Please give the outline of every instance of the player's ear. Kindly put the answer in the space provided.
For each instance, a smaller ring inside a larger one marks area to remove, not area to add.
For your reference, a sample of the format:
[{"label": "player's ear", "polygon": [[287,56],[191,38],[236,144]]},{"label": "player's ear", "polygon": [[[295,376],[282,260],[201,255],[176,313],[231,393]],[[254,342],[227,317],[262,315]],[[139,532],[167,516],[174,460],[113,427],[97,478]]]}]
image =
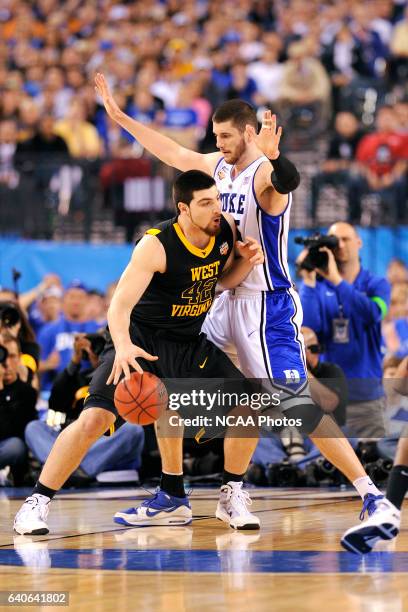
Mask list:
[{"label": "player's ear", "polygon": [[184,203],[182,202],[178,202],[177,206],[179,213],[181,213],[186,212],[189,207]]},{"label": "player's ear", "polygon": [[251,142],[255,139],[256,135],[256,132],[253,126],[249,124],[246,124],[245,129],[245,135],[247,142]]}]

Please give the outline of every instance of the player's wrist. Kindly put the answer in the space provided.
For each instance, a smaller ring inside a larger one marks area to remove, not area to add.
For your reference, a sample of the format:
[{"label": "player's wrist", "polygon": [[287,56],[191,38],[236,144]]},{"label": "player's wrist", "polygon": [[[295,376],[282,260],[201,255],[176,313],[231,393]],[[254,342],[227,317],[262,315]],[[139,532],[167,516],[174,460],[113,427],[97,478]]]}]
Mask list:
[{"label": "player's wrist", "polygon": [[300,183],[300,175],[295,165],[287,158],[280,153],[275,159],[268,158],[272,166],[273,170],[271,174],[271,182],[276,191],[281,194],[287,194],[296,189]]}]

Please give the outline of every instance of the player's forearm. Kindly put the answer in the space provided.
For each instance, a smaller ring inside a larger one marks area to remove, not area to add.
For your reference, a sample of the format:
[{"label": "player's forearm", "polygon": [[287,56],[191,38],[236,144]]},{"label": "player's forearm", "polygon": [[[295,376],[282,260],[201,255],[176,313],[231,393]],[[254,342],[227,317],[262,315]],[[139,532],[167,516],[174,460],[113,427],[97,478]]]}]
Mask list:
[{"label": "player's forearm", "polygon": [[118,111],[114,116],[114,120],[124,129],[137,139],[138,142],[153,155],[169,166],[175,167],[181,170],[185,170],[183,162],[185,155],[186,149],[171,139],[157,131],[135,120],[122,111]]},{"label": "player's forearm", "polygon": [[228,269],[221,277],[219,281],[219,285],[224,289],[231,289],[236,287],[241,284],[252,270],[254,266],[249,260],[242,258],[236,258]]},{"label": "player's forearm", "polygon": [[112,301],[107,314],[107,318],[109,330],[114,345],[117,350],[119,346],[128,345],[131,341],[129,332],[130,318],[132,307],[131,305],[119,299],[113,300]]}]

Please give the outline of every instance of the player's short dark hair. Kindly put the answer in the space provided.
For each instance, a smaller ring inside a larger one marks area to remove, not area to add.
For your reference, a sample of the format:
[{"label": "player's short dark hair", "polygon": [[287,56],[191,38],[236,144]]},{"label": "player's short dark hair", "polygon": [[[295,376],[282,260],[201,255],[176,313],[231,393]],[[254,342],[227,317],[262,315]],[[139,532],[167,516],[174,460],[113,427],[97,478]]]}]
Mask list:
[{"label": "player's short dark hair", "polygon": [[231,121],[236,128],[242,132],[244,131],[247,124],[253,126],[255,130],[258,128],[258,123],[255,109],[250,104],[239,99],[232,99],[226,101],[217,108],[212,117],[213,123],[219,123],[227,121]]},{"label": "player's short dark hair", "polygon": [[178,214],[179,212],[177,204],[181,202],[189,205],[193,197],[193,192],[208,189],[215,185],[215,180],[208,174],[199,170],[189,170],[179,175],[173,184],[173,201]]}]

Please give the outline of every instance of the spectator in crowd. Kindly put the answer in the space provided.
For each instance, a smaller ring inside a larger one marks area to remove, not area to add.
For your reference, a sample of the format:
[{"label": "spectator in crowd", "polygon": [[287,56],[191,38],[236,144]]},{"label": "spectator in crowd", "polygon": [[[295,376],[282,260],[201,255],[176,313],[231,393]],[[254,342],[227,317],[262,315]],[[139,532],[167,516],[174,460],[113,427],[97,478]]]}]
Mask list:
[{"label": "spectator in crowd", "polygon": [[[49,401],[49,410],[47,422],[37,420],[29,423],[25,430],[25,439],[28,447],[36,458],[41,464],[45,463],[51,449],[61,430],[77,419],[83,408],[83,402],[87,392],[92,374],[99,361],[99,349],[94,345],[97,355],[92,349],[92,344],[85,334],[78,334],[75,338],[71,360],[65,368],[59,372],[53,384]],[[136,469],[140,468],[144,439],[143,427],[120,420],[119,429],[117,423],[114,433],[106,432],[106,437],[99,438],[91,447],[82,461],[76,475],[94,478],[101,473],[107,471],[130,469]],[[90,363],[90,367],[82,367],[84,351]]]},{"label": "spectator in crowd", "polygon": [[[48,289],[62,288],[60,277],[54,273],[49,273],[44,275],[41,282],[31,289],[18,295],[18,303],[25,313],[29,313],[29,322],[35,333],[37,333],[38,328],[41,324],[50,320],[56,320],[56,316],[42,320],[40,314],[34,314],[36,300],[40,300]],[[15,300],[17,299],[13,291],[13,294],[10,299]],[[36,322],[39,317],[40,322]]]},{"label": "spectator in crowd", "polygon": [[255,81],[247,72],[247,67],[244,61],[239,61],[231,68],[231,83],[226,93],[228,99],[240,98],[253,106],[257,106],[261,100],[258,94],[258,89]]},{"label": "spectator in crowd", "polygon": [[408,268],[405,262],[397,258],[393,258],[389,263],[387,269],[387,279],[391,285],[399,283],[404,283],[408,282]]},{"label": "spectator in crowd", "polygon": [[[344,373],[340,367],[333,363],[325,361],[320,361],[321,348],[316,335],[312,328],[302,327],[306,353],[306,359],[312,397],[318,406],[327,414],[331,414],[340,426],[344,426],[346,422],[347,391],[347,382]],[[286,460],[297,465],[303,470],[312,461],[321,456],[319,451],[308,437],[303,436],[294,428],[287,427],[279,434],[266,437],[261,437],[253,456],[252,463],[266,468],[268,465]],[[250,472],[259,473],[250,468]]]},{"label": "spectator in crowd", "polygon": [[332,88],[333,102],[333,107],[334,113],[344,109],[353,113],[353,98],[342,94],[351,91],[346,87],[355,79],[366,74],[366,69],[364,57],[364,45],[353,33],[349,23],[342,22],[337,32],[329,43],[323,46],[322,55],[322,62],[330,76]]},{"label": "spectator in crowd", "polygon": [[15,294],[11,294],[7,301],[15,311],[16,322],[9,322],[4,320],[4,317],[0,322],[0,332],[4,332],[18,341],[21,357],[18,372],[19,377],[22,381],[27,382],[38,389],[39,383],[37,373],[39,362],[40,350],[33,330],[24,311],[19,304]]},{"label": "spectator in crowd", "polygon": [[18,144],[16,154],[19,159],[20,164],[27,162],[31,163],[31,168],[38,159],[38,155],[40,161],[49,163],[53,162],[55,158],[60,159],[60,161],[66,160],[68,156],[68,148],[64,139],[54,133],[55,120],[49,115],[45,115],[38,119],[38,124],[31,138],[26,139]]},{"label": "spectator in crowd", "polygon": [[377,112],[376,123],[376,131],[363,137],[358,146],[356,156],[360,166],[360,175],[352,190],[350,207],[354,212],[354,218],[359,218],[361,211],[361,199],[365,194],[374,192],[379,195],[388,208],[387,220],[391,218],[394,222],[404,222],[407,218],[407,180],[406,176],[408,156],[408,134],[398,133],[396,117],[392,107],[384,106]]},{"label": "spectator in crowd", "polygon": [[[329,147],[327,158],[322,165],[321,171],[312,177],[311,186],[311,218],[316,223],[318,201],[321,188],[326,184],[331,184],[337,186],[345,186],[347,190],[348,200],[352,199],[351,193],[354,188],[353,173],[353,169],[356,151],[359,142],[363,135],[356,117],[352,114],[348,112],[341,112],[336,115],[335,122],[335,132],[329,143]],[[350,208],[349,213],[350,222],[354,222],[354,212]]]},{"label": "spectator in crowd", "polygon": [[285,61],[280,90],[280,115],[291,130],[295,130],[303,125],[309,126],[311,133],[318,134],[323,130],[327,122],[330,105],[330,82],[326,71],[320,61],[313,54],[312,41],[307,39],[291,43],[288,49],[289,60]]},{"label": "spectator in crowd", "polygon": [[346,423],[353,436],[364,438],[381,437],[384,433],[384,396],[382,386],[381,320],[386,316],[389,307],[390,287],[386,279],[374,275],[361,267],[359,255],[362,242],[355,228],[347,223],[337,222],[329,228],[328,234],[337,238],[339,244],[333,251],[324,246],[321,251],[327,254],[327,266],[311,271],[301,270],[303,284],[300,288],[300,296],[304,312],[304,324],[314,330],[319,340],[325,347],[324,358],[342,368],[348,380],[349,400]]},{"label": "spectator in crowd", "polygon": [[38,334],[45,324],[59,320],[62,310],[62,302],[63,292],[61,287],[53,284],[49,287],[44,289],[37,300],[33,305],[29,313],[29,320],[32,327],[36,334]]},{"label": "spectator in crowd", "polygon": [[0,188],[14,189],[18,186],[19,180],[19,176],[15,168],[15,155],[17,147],[17,123],[12,119],[6,119],[0,122]]},{"label": "spectator in crowd", "polygon": [[24,431],[27,424],[38,417],[35,407],[37,398],[37,391],[28,383],[20,379],[18,374],[20,363],[21,352],[18,340],[3,330],[0,335],[0,347],[5,349],[0,365],[0,470],[9,465],[16,486],[21,486],[27,469],[27,450],[24,441]]},{"label": "spectator in crowd", "polygon": [[[384,74],[386,66],[386,59],[388,55],[388,48],[386,43],[384,43],[380,35],[376,30],[372,21],[374,16],[371,3],[354,3],[352,9],[351,29],[354,36],[364,49],[363,57],[364,63],[364,76],[375,78],[380,77]],[[363,74],[361,68],[359,74]]]},{"label": "spectator in crowd", "polygon": [[389,68],[391,81],[397,84],[406,82],[408,75],[408,5],[406,5],[403,19],[396,24],[392,30],[390,44],[391,57],[389,59]]},{"label": "spectator in crowd", "polygon": [[395,381],[399,366],[403,361],[402,357],[392,356],[384,358],[383,369],[383,384],[385,392],[386,406],[385,414],[386,430],[386,437],[377,441],[377,447],[380,455],[386,459],[394,460],[399,437],[408,435],[408,398],[397,391],[395,387]]},{"label": "spectator in crowd", "polygon": [[280,38],[276,33],[271,32],[264,35],[264,48],[261,56],[258,60],[249,63],[247,69],[248,74],[255,82],[259,94],[262,98],[262,103],[269,105],[276,103],[279,98],[283,71],[283,63],[279,62],[280,54],[282,50],[282,42]]},{"label": "spectator in crowd", "polygon": [[42,375],[41,385],[43,390],[51,389],[53,379],[57,373],[65,369],[71,359],[75,333],[92,333],[98,331],[99,323],[93,320],[86,320],[87,298],[87,291],[83,283],[78,280],[73,280],[66,289],[63,297],[62,314],[56,321],[44,325],[39,334],[38,339],[41,349],[41,358],[39,370]]},{"label": "spectator in crowd", "polygon": [[77,158],[98,158],[102,152],[101,142],[96,128],[86,120],[85,106],[80,99],[76,98],[71,101],[69,109],[65,117],[56,122],[54,130],[55,134],[62,137],[66,143],[68,147],[70,155]]},{"label": "spectator in crowd", "polygon": [[403,357],[408,354],[408,282],[393,284],[391,291],[390,319],[383,324],[383,336],[388,354]]}]

